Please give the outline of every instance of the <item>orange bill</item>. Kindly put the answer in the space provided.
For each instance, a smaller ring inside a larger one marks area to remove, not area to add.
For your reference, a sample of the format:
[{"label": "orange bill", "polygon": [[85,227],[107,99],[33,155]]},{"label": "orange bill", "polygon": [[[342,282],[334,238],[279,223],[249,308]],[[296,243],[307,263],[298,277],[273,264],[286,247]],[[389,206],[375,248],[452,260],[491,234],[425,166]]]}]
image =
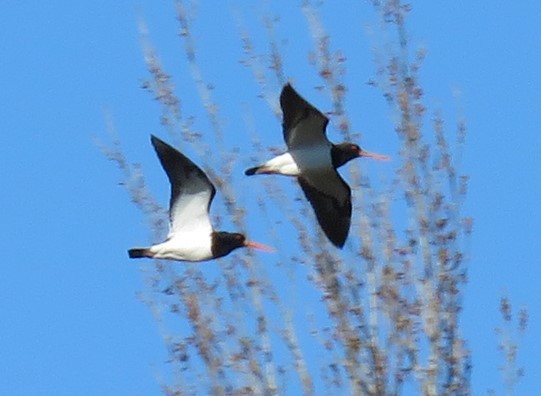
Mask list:
[{"label": "orange bill", "polygon": [[390,157],[385,155],[374,153],[362,150],[359,154],[359,156],[363,157],[367,157],[372,158],[378,160],[383,160],[385,161],[390,160]]},{"label": "orange bill", "polygon": [[274,252],[274,249],[265,245],[255,242],[250,241],[246,241],[245,244],[246,247],[248,247],[266,251],[269,252]]}]

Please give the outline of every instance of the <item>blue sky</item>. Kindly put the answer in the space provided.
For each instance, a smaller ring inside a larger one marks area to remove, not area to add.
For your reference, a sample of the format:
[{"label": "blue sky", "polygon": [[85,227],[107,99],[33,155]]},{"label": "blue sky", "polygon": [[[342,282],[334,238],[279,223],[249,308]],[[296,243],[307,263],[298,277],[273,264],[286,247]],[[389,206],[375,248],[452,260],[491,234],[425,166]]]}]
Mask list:
[{"label": "blue sky", "polygon": [[[1,317],[0,326],[0,394],[158,395],[158,378],[166,353],[155,321],[136,295],[144,286],[139,264],[127,259],[126,248],[149,240],[148,226],[119,184],[119,173],[94,144],[94,137],[107,137],[106,118],[111,116],[130,160],[141,162],[148,172],[149,184],[163,204],[167,199],[167,184],[148,141],[149,132],[168,137],[159,124],[159,108],[140,86],[147,76],[136,23],[143,16],[164,66],[175,76],[185,98],[196,92],[188,77],[172,2],[128,1],[51,2],[7,1],[0,3],[0,39],[2,86],[0,93],[0,129],[4,136],[0,154],[4,189],[1,195],[3,274],[0,278]],[[509,295],[515,307],[527,306],[531,322],[518,354],[527,374],[516,390],[518,394],[534,394],[541,386],[535,373],[541,351],[538,282],[541,246],[537,229],[541,221],[539,163],[541,101],[538,96],[541,83],[541,43],[538,39],[541,4],[533,0],[516,3],[465,2],[459,5],[449,2],[416,2],[408,23],[414,44],[428,49],[420,76],[428,106],[441,108],[450,127],[459,113],[465,116],[469,132],[461,169],[472,177],[465,212],[475,219],[468,283],[464,297],[463,328],[474,354],[473,391],[482,395],[489,386],[502,391],[495,329],[499,324],[498,303],[500,295]],[[226,130],[244,136],[245,124],[237,119],[247,105],[270,131],[268,144],[282,145],[277,121],[257,96],[257,85],[248,71],[240,65],[242,50],[235,19],[240,17],[252,32],[267,8],[283,16],[280,24],[303,47],[310,44],[305,22],[297,6],[282,9],[265,3],[240,9],[234,1],[218,7],[199,7],[195,33],[206,80],[215,83],[216,102],[220,103]],[[374,21],[366,6],[351,6],[351,12],[324,6],[322,19],[333,35],[335,48],[341,48],[340,37],[350,37],[358,53],[347,53],[351,65],[346,78],[353,83],[353,98],[361,114],[353,126],[363,131],[363,145],[369,149],[393,155],[391,114],[380,95],[364,83],[375,74],[367,25]],[[316,73],[290,43],[286,47],[286,71],[319,107],[330,106],[326,97],[309,90],[318,82]],[[382,179],[390,169],[369,164],[366,169]],[[197,101],[183,104],[187,114],[202,112]],[[239,171],[252,164],[249,153],[238,165]]]}]

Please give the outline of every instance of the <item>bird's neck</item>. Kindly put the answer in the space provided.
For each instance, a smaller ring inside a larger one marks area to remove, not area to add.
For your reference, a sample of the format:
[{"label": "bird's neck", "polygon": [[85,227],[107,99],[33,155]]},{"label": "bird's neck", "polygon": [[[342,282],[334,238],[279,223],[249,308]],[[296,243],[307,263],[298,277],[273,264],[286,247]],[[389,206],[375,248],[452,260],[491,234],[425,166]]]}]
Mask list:
[{"label": "bird's neck", "polygon": [[333,144],[331,148],[331,159],[333,167],[336,168],[340,167],[350,160],[352,158],[349,158],[345,155],[343,151],[340,150],[337,146]]}]

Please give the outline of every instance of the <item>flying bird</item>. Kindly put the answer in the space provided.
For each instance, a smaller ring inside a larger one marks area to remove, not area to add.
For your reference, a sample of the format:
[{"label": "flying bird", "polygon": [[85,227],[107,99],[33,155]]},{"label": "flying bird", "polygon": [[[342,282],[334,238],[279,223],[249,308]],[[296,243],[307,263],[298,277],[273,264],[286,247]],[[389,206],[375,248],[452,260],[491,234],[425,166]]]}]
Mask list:
[{"label": "flying bird", "polygon": [[389,160],[386,156],[365,151],[356,144],[347,142],[336,144],[331,143],[326,136],[326,129],[329,119],[297,93],[289,83],[283,87],[280,97],[280,103],[283,114],[283,134],[288,150],[287,152],[274,158],[263,164],[246,170],[245,175],[268,174],[277,174],[296,177],[306,197],[313,207],[317,220],[327,237],[335,246],[342,248],[347,238],[350,226],[352,209],[350,188],[335,169],[355,158],[362,157],[369,157],[380,160]]},{"label": "flying bird", "polygon": [[215,188],[205,173],[188,158],[171,146],[151,134],[151,141],[171,184],[171,192],[169,212],[169,234],[164,242],[145,248],[135,248],[127,250],[130,258],[146,258],[167,259],[181,261],[203,261],[225,256],[235,249],[242,247],[250,247],[270,251],[268,247],[258,243],[247,241],[244,234],[215,231],[210,223],[209,210],[216,192]]}]

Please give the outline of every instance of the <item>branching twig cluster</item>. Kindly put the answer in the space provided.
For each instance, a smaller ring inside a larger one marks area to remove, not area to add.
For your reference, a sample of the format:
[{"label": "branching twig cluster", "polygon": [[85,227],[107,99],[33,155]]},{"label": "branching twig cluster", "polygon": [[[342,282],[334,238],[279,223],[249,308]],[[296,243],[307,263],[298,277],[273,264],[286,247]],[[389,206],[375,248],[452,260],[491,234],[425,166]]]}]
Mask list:
[{"label": "branching twig cluster", "polygon": [[[160,322],[168,329],[165,336],[174,378],[162,387],[166,395],[209,393],[217,395],[248,395],[302,393],[397,395],[412,387],[424,395],[464,395],[470,393],[470,354],[460,329],[461,295],[466,279],[467,240],[472,228],[472,220],[463,216],[461,210],[467,191],[467,177],[461,174],[457,161],[466,133],[464,120],[458,120],[454,140],[440,113],[427,109],[419,76],[425,52],[417,51],[412,57],[406,23],[410,7],[397,0],[372,2],[382,28],[392,41],[378,57],[377,72],[370,85],[380,91],[395,115],[395,137],[399,143],[396,174],[390,184],[378,192],[355,165],[350,170],[356,208],[350,236],[351,245],[341,253],[330,246],[316,226],[311,211],[298,190],[292,195],[277,178],[259,178],[260,190],[253,189],[252,210],[248,215],[242,204],[245,194],[235,189],[234,164],[239,153],[224,140],[219,107],[213,100],[212,84],[204,79],[204,66],[198,63],[197,43],[192,33],[190,7],[180,0],[176,7],[184,53],[212,129],[202,135],[192,132],[193,119],[182,114],[172,81],[159,62],[147,37],[143,44],[150,77],[145,87],[163,107],[162,121],[173,135],[205,158],[202,165],[220,191],[226,210],[215,220],[225,223],[229,220],[239,230],[249,229],[252,221],[264,223],[280,248],[275,257],[264,262],[245,250],[211,264],[156,263],[151,290],[147,293]],[[322,81],[318,88],[330,93],[332,100],[332,117],[344,139],[352,140],[346,101],[348,91],[344,79],[347,62],[346,54],[332,49],[331,35],[325,30],[316,6],[306,0],[301,7],[315,45],[306,58]],[[263,55],[259,55],[249,33],[243,30],[239,43],[245,51],[244,65],[252,73],[272,111],[276,111],[277,87],[269,81],[284,83],[288,76],[281,50],[279,19],[266,17],[264,25],[270,43]],[[116,140],[108,156],[118,164],[132,199],[146,215],[163,217],[163,210],[153,201],[136,169],[129,166]],[[209,158],[208,146],[218,144],[220,161]],[[164,221],[154,221],[152,225],[163,233]],[[264,152],[253,132],[254,150]],[[277,210],[288,221],[274,222]],[[288,300],[298,292],[295,303]]]}]

